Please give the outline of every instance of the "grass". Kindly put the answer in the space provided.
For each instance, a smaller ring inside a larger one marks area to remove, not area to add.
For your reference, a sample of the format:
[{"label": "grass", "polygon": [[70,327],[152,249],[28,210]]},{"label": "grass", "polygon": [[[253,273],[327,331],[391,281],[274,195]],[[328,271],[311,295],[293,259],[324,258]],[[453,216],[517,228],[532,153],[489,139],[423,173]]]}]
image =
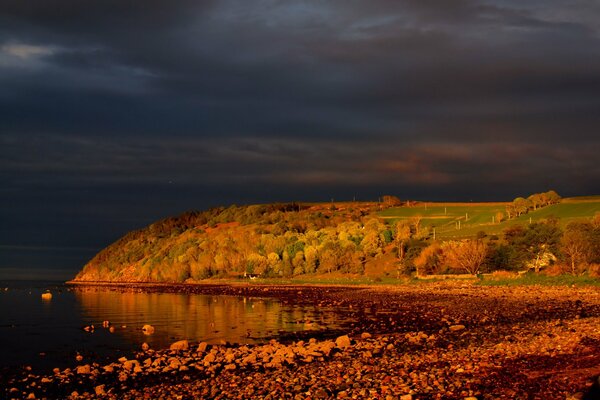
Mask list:
[{"label": "grass", "polygon": [[485,277],[477,282],[476,285],[483,286],[526,286],[530,285],[553,286],[591,286],[600,287],[600,279],[588,276],[579,276],[567,275],[551,276],[540,274],[535,274],[529,273],[517,278],[504,278],[498,279]]},{"label": "grass", "polygon": [[383,211],[378,214],[389,223],[418,216],[422,218],[421,225],[436,230],[436,239],[456,239],[476,236],[478,232],[482,231],[489,235],[500,234],[508,227],[514,225],[525,225],[531,222],[536,222],[552,216],[558,218],[562,227],[566,226],[569,222],[593,217],[596,213],[600,212],[600,196],[590,196],[581,198],[569,198],[560,203],[530,212],[520,217],[498,223],[494,219],[498,212],[506,213],[505,207],[506,203],[475,203],[471,205],[467,203],[427,203],[412,207],[405,207],[391,208]]}]

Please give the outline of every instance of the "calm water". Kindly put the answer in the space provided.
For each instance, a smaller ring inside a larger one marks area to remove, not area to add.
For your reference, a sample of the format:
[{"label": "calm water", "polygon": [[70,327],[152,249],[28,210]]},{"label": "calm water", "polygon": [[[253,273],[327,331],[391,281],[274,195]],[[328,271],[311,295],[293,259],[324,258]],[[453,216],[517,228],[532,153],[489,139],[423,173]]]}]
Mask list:
[{"label": "calm water", "polygon": [[[56,367],[72,366],[77,352],[85,356],[87,360],[101,362],[129,354],[144,342],[155,348],[162,348],[177,340],[186,339],[193,341],[244,343],[261,342],[283,333],[310,330],[335,329],[339,327],[334,311],[310,306],[299,307],[283,304],[275,299],[243,297],[161,293],[123,293],[100,288],[69,288],[57,283],[25,282],[0,282],[0,355],[0,367],[30,365],[40,370]],[[155,333],[147,336],[140,330],[145,323],[155,326]],[[115,328],[114,334],[101,326],[103,320],[108,320]],[[42,300],[41,296],[49,288],[53,295],[50,301]],[[95,324],[95,331],[91,333],[85,332],[81,327]]]}]

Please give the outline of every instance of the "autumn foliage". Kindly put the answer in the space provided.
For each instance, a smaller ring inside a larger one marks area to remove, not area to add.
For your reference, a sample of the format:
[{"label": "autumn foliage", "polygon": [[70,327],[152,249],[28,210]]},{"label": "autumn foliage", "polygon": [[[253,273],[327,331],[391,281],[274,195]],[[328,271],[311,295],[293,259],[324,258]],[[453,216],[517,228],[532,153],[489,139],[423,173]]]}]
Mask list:
[{"label": "autumn foliage", "polygon": [[281,204],[221,207],[201,212],[192,212],[159,221],[143,229],[131,232],[96,255],[77,276],[75,280],[96,281],[129,281],[180,282],[218,277],[239,277],[250,274],[276,278],[330,273],[377,276],[423,275],[445,273],[461,273],[476,274],[498,270],[533,270],[538,272],[552,265],[561,265],[565,273],[580,274],[590,271],[600,262],[600,217],[568,224],[564,230],[553,219],[524,226],[516,225],[505,230],[503,237],[479,237],[442,242],[434,240],[429,230],[422,227],[419,218],[406,219],[389,224],[377,217],[379,203],[298,204]]}]

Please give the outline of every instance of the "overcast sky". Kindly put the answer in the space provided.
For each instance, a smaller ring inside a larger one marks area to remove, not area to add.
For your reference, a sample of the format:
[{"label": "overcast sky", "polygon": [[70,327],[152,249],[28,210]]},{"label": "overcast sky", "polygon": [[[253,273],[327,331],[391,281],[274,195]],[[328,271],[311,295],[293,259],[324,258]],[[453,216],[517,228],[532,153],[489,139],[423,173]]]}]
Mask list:
[{"label": "overcast sky", "polygon": [[107,0],[95,1],[3,0],[0,7],[0,276],[69,277],[100,249],[129,231],[175,213],[223,204],[302,200],[376,199],[379,194],[394,194],[404,199],[449,200],[510,200],[517,196],[555,188],[562,196],[600,193],[600,4],[597,0],[397,1],[211,1]]}]

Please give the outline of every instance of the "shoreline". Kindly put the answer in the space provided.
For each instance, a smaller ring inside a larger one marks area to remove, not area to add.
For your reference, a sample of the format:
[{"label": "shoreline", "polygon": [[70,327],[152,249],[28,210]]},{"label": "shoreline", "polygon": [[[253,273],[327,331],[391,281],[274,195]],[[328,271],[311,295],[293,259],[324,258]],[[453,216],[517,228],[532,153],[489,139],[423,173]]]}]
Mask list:
[{"label": "shoreline", "polygon": [[[32,393],[38,398],[67,398],[76,391],[79,398],[240,398],[372,398],[408,400],[441,398],[454,399],[529,398],[564,399],[587,391],[600,372],[600,290],[592,288],[550,287],[482,287],[464,283],[437,282],[420,285],[358,287],[283,285],[279,286],[246,284],[237,285],[152,285],[153,290],[182,290],[182,286],[194,293],[207,290],[218,294],[257,295],[280,298],[285,301],[338,307],[357,319],[345,332],[330,332],[325,335],[308,333],[301,337],[280,338],[261,345],[205,345],[189,341],[187,350],[151,350],[137,352],[134,357],[101,365],[86,360],[74,361],[72,367],[46,375],[36,375],[34,371],[23,371],[19,377],[3,383],[0,395],[9,398],[26,398]],[[129,282],[118,285],[95,285],[98,290],[111,286],[117,290],[139,290],[145,283],[131,288]]]}]

